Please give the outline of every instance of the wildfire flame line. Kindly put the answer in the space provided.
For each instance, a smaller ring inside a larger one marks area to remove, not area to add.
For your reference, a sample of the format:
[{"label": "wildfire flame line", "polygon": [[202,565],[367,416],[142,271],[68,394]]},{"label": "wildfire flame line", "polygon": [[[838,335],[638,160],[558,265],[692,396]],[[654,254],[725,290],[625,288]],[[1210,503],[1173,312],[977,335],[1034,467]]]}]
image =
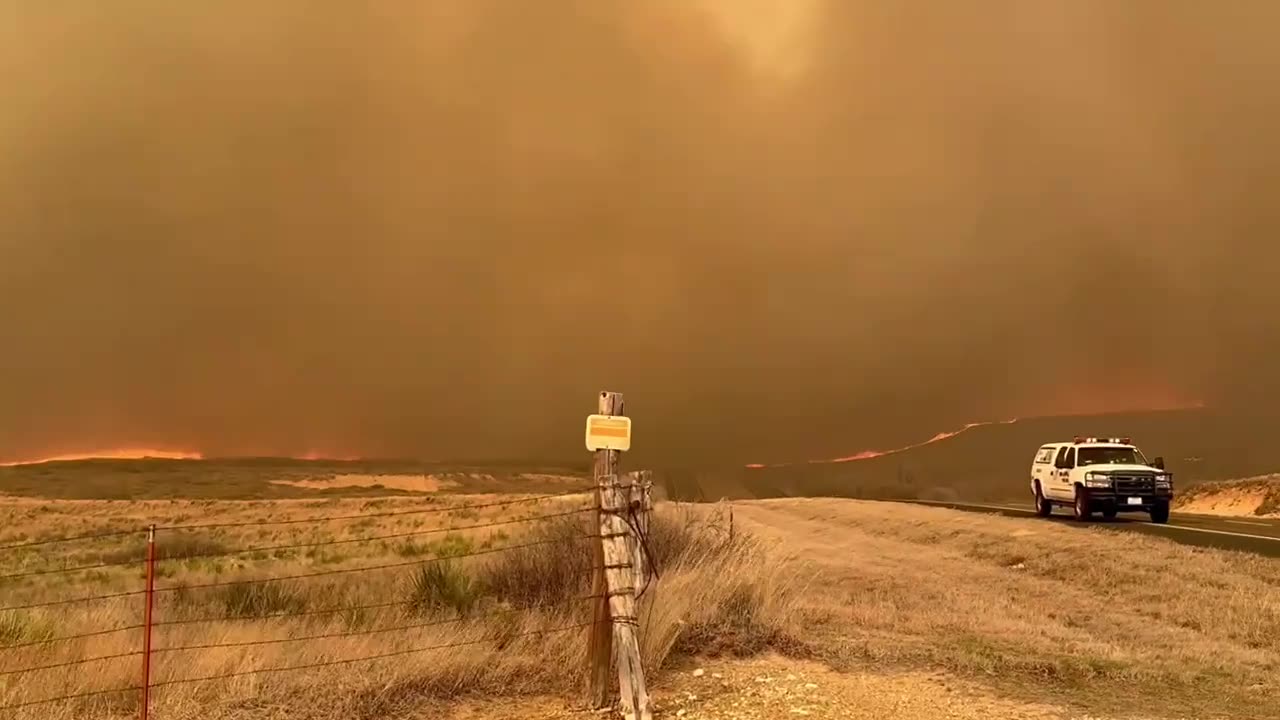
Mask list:
[{"label": "wildfire flame line", "polygon": [[0,466],[9,467],[43,464],[43,463],[106,459],[122,460],[137,459],[164,459],[197,460],[204,459],[202,454],[198,452],[178,451],[153,449],[123,448],[53,455],[32,459],[0,462]]},{"label": "wildfire flame line", "polygon": [[1007,420],[969,423],[956,430],[945,432],[940,432],[927,440],[897,448],[885,450],[867,450],[848,456],[826,459],[820,459],[797,462],[766,464],[754,463],[745,466],[750,469],[778,468],[804,464],[833,464],[860,461],[901,453],[935,443],[950,439],[970,430],[981,427],[1013,424],[1019,421],[1018,417]]},{"label": "wildfire flame line", "polygon": [[[18,467],[57,462],[69,462],[91,460],[130,460],[153,459],[184,460],[204,460],[208,459],[202,452],[135,448],[118,448],[61,454],[18,460],[0,461],[0,467]],[[284,456],[294,460],[352,462],[364,459],[358,456],[308,451],[301,454]]]}]

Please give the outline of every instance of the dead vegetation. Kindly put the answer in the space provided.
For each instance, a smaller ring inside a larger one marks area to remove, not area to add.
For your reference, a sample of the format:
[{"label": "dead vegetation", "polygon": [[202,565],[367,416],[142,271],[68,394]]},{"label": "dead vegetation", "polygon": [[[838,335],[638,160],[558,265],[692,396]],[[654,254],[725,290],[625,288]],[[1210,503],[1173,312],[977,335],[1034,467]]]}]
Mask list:
[{"label": "dead vegetation", "polygon": [[[1055,698],[1103,712],[1171,717],[1280,717],[1280,566],[1266,557],[1183,546],[1169,541],[1037,519],[1019,519],[905,505],[822,499],[794,499],[735,505],[741,523],[783,555],[820,571],[823,582],[812,584],[802,606],[812,641],[831,665],[845,669],[912,667],[946,670],[963,677],[978,678],[1029,699]],[[1120,686],[1124,692],[1095,691]]]},{"label": "dead vegetation", "polygon": [[[104,527],[140,527],[144,518],[166,525],[200,522],[238,523],[357,513],[427,511],[364,521],[159,532],[153,707],[156,718],[389,718],[406,716],[460,696],[576,695],[585,661],[592,557],[584,538],[590,513],[567,514],[590,503],[584,495],[481,509],[456,506],[514,499],[470,497],[305,502],[38,503],[21,499],[4,503],[10,543],[69,534],[65,516],[91,517]],[[798,643],[799,631],[791,604],[796,597],[784,571],[749,537],[730,538],[718,516],[669,507],[655,516],[650,545],[662,575],[642,599],[644,658],[649,668],[660,668],[673,653],[695,650],[711,638],[726,652],[753,652],[772,643]],[[139,650],[142,596],[0,612],[0,669],[0,705],[96,690],[137,686],[141,657],[127,656],[32,672],[9,672]],[[0,553],[4,606],[136,591],[142,587],[142,564],[21,577],[13,575],[47,569],[141,560],[143,547],[141,535]],[[136,690],[19,709],[11,717],[49,719],[134,717]],[[305,544],[314,546],[241,553],[241,548]],[[411,533],[421,535],[327,545],[322,543]],[[113,628],[126,630],[67,641],[58,638]],[[259,580],[315,573],[332,574],[265,582]],[[281,673],[272,668],[315,666]],[[348,572],[385,564],[383,570]]]},{"label": "dead vegetation", "polygon": [[[736,537],[731,538],[722,506],[661,505],[648,541],[662,580],[644,591],[641,609],[646,666],[657,671],[689,656],[744,657],[770,650],[818,661],[855,676],[925,670],[980,683],[1010,698],[1128,716],[1263,718],[1280,712],[1280,569],[1270,560],[1050,521],[985,516],[916,506],[822,499],[736,503]],[[458,505],[511,500],[512,496],[429,497],[305,501],[47,502],[8,499],[0,507],[6,544],[101,527],[268,520],[384,512],[429,511],[331,523],[160,532],[155,718],[420,718],[440,716],[445,703],[538,695],[577,699],[585,660],[590,565],[585,515],[544,518],[586,506],[584,496],[485,508]],[[0,646],[26,645],[0,650],[0,672],[137,650],[141,639],[138,629],[63,643],[58,637],[137,624],[142,600],[132,596],[104,602],[0,612]],[[0,704],[138,683],[140,658],[133,656],[35,673],[0,675]],[[5,606],[95,594],[137,591],[142,585],[141,565],[0,579]],[[141,534],[48,551],[5,551],[0,575],[142,558]],[[18,719],[123,718],[136,713],[136,692],[18,710]],[[243,584],[236,581],[319,572],[321,577]],[[305,544],[315,546],[237,553],[240,548]],[[270,672],[275,667],[318,665],[302,671]],[[1124,693],[1096,693],[1097,687],[1125,687]],[[201,683],[165,684],[200,677],[217,678]],[[380,571],[346,571],[391,564]]]}]

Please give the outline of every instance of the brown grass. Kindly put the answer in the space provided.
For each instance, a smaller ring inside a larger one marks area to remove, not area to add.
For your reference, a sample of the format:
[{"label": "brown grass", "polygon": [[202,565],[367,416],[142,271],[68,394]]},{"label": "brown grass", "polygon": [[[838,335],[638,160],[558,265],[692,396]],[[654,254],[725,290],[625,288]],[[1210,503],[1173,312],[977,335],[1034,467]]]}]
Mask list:
[{"label": "brown grass", "polygon": [[[1273,717],[1280,712],[1280,567],[1266,558],[1182,546],[1163,540],[1053,522],[858,501],[793,499],[736,504],[738,536],[730,541],[722,506],[663,505],[649,541],[663,578],[642,600],[643,653],[651,670],[687,655],[748,655],[767,648],[815,657],[843,669],[925,668],[965,676],[1022,697],[1110,712],[1171,717]],[[160,687],[154,699],[157,718],[385,718],[438,716],[438,704],[464,696],[578,695],[585,656],[587,605],[572,601],[589,594],[589,548],[571,538],[588,530],[585,517],[469,530],[460,527],[565,511],[584,499],[560,499],[493,509],[458,508],[458,497],[312,501],[98,503],[5,501],[0,517],[11,536],[43,537],[107,526],[286,518],[410,509],[440,509],[437,513],[324,524],[160,534],[163,562],[156,616],[161,623],[231,615],[229,622],[162,625],[156,632],[156,647],[254,642],[416,625],[420,627],[312,641],[162,652],[155,657],[157,682],[396,653],[395,657],[297,672],[269,673]],[[26,643],[139,622],[140,597],[0,614],[0,644]],[[0,676],[0,704],[138,683],[139,660],[127,658],[26,675]],[[137,567],[0,581],[4,605],[141,588]],[[1,554],[0,574],[142,556],[141,537]],[[0,651],[0,671],[134,650],[141,634],[131,631],[82,641]],[[17,718],[118,718],[136,713],[136,693],[18,711]],[[449,528],[447,533],[210,559],[202,555],[240,547],[355,538]],[[387,570],[264,584],[195,588],[206,583],[355,568],[387,563],[420,563]],[[473,552],[550,539],[554,544],[470,557]],[[341,611],[286,619],[257,616],[323,609]]]},{"label": "brown grass", "polygon": [[[470,496],[371,500],[127,503],[7,500],[0,508],[11,542],[85,532],[93,528],[141,527],[145,523],[235,522],[421,509],[441,512],[329,523],[158,533],[159,569],[156,628],[153,709],[157,718],[389,718],[417,712],[460,695],[573,694],[581,685],[586,646],[591,557],[584,535],[590,515],[366,542],[205,557],[238,548],[328,541],[469,526],[563,512],[590,503],[584,496],[486,509],[454,507],[498,499]],[[648,667],[660,668],[675,651],[691,651],[711,636],[728,650],[755,650],[796,637],[783,569],[747,537],[731,542],[716,516],[667,508],[655,518],[651,544],[663,576],[643,597],[643,650]],[[13,645],[140,623],[143,598],[135,597],[0,613],[0,644]],[[46,671],[0,676],[0,705],[100,689],[137,686],[141,659],[129,657]],[[142,567],[135,566],[0,580],[5,606],[139,589],[143,586]],[[0,552],[0,574],[142,558],[145,545],[139,536]],[[139,649],[140,630],[0,651],[0,672]],[[51,719],[132,717],[138,708],[136,691],[18,710],[10,717]],[[214,583],[361,568],[394,563],[404,567],[276,582],[198,587]],[[291,672],[243,674],[255,670],[380,656],[392,657]],[[309,641],[233,646],[246,643],[342,633],[363,633]],[[165,685],[185,678],[235,676],[202,683]],[[498,552],[499,547],[546,541],[555,544]],[[261,616],[313,612],[296,618]],[[229,618],[220,622],[195,622],[212,616]]]},{"label": "brown grass", "polygon": [[736,504],[739,521],[783,555],[822,573],[822,582],[811,585],[804,601],[813,642],[836,667],[897,666],[940,668],[1000,685],[1031,698],[1052,696],[1105,711],[1188,717],[1280,717],[1280,565],[1266,557],[1182,546],[1166,540],[1037,519],[1017,519],[905,505],[838,500],[797,499]]}]

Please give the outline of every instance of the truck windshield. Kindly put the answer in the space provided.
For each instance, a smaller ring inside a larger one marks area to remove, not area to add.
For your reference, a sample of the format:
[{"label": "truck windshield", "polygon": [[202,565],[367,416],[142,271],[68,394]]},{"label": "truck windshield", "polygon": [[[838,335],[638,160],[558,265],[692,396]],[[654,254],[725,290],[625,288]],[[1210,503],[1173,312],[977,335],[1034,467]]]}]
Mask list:
[{"label": "truck windshield", "polygon": [[1148,465],[1147,460],[1136,447],[1087,447],[1078,449],[1078,467],[1099,464],[1127,464]]}]

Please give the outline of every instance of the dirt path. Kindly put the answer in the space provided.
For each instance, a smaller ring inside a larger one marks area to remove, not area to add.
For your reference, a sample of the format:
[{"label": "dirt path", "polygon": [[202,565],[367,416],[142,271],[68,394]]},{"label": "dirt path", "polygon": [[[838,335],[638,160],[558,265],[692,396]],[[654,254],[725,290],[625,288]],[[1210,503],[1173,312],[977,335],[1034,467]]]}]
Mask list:
[{"label": "dirt path", "polygon": [[[678,718],[686,720],[774,720],[786,718],[809,718],[827,720],[1083,720],[1089,716],[1073,714],[1059,707],[1005,700],[978,686],[939,674],[903,673],[837,672],[821,664],[774,657],[744,661],[710,661],[666,675],[654,688],[655,720]],[[567,708],[562,701],[547,699],[528,700],[455,706],[449,715],[431,714],[451,720],[568,720],[617,716]]]}]

